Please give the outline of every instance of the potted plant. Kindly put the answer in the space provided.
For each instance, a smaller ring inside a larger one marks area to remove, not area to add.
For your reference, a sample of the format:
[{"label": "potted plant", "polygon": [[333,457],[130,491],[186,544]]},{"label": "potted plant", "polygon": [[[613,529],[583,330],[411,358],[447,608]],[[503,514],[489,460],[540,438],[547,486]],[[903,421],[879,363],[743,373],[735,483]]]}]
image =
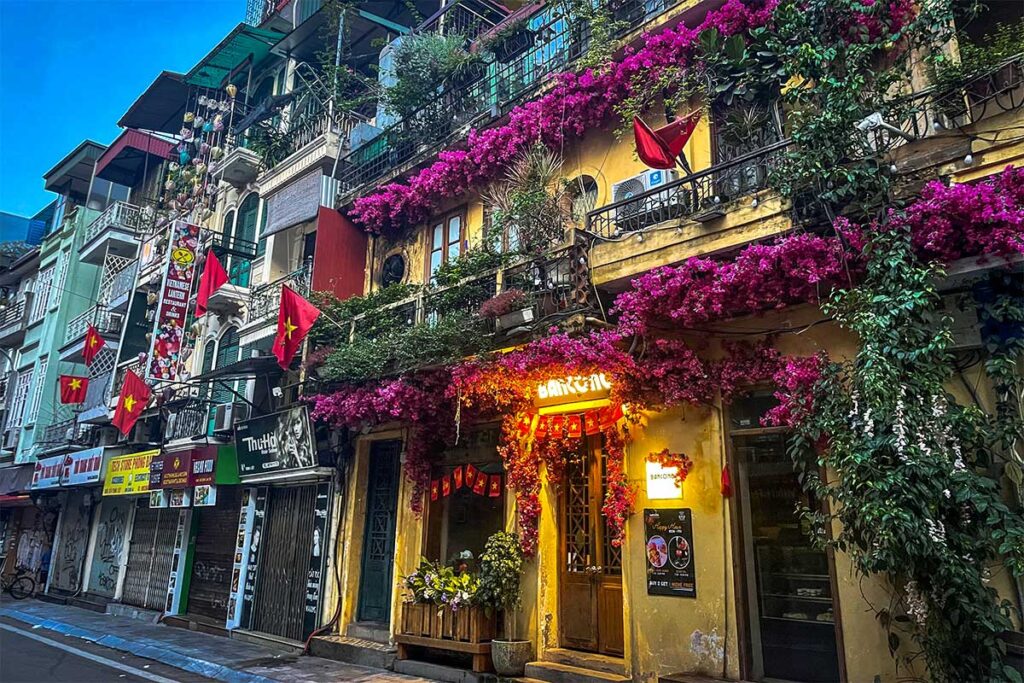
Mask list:
[{"label": "potted plant", "polygon": [[504,639],[494,639],[491,643],[491,652],[494,668],[499,676],[515,677],[524,675],[525,666],[532,656],[532,641],[516,639],[516,613],[521,601],[520,580],[523,562],[523,557],[518,535],[499,531],[489,538],[479,559],[480,567],[479,587],[476,596],[478,603],[492,609],[505,611],[502,628]]},{"label": "potted plant", "polygon": [[530,305],[529,295],[522,290],[513,288],[502,292],[481,303],[478,313],[482,318],[495,320],[497,330],[504,330],[522,325],[533,320],[533,311]]}]

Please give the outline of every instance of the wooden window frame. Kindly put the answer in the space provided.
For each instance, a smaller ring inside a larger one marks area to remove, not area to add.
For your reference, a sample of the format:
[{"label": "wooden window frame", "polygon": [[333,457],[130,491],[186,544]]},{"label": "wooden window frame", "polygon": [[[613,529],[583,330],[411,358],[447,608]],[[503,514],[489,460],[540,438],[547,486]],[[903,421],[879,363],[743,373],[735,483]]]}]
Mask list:
[{"label": "wooden window frame", "polygon": [[[439,265],[443,265],[449,261],[449,254],[451,246],[456,243],[449,240],[449,227],[451,220],[458,218],[460,222],[460,232],[458,242],[459,256],[466,251],[467,218],[467,206],[462,206],[457,209],[446,213],[428,222],[425,230],[426,238],[425,261],[425,282],[433,281],[432,257],[436,252],[441,251],[441,259]],[[442,227],[442,244],[439,248],[434,248],[434,231],[438,226]]]}]

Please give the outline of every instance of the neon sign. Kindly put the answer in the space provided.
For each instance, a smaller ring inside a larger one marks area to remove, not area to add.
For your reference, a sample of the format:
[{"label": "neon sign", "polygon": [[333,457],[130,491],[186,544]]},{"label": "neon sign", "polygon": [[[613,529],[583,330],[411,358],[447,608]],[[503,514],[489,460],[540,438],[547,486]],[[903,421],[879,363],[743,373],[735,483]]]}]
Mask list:
[{"label": "neon sign", "polygon": [[611,389],[611,383],[604,373],[596,373],[589,375],[576,375],[550,379],[537,385],[536,390],[536,403],[548,405],[579,400],[606,398]]}]

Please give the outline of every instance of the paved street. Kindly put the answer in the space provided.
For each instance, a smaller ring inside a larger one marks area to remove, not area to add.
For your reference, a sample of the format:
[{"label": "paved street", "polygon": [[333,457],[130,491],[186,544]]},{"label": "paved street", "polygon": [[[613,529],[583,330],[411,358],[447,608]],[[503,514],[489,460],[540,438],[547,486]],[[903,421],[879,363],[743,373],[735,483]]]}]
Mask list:
[{"label": "paved street", "polygon": [[214,680],[236,683],[355,681],[362,683],[425,683],[426,679],[310,656],[300,656],[240,640],[220,637],[119,616],[114,616],[32,600],[15,601],[3,600],[0,604],[0,683],[68,682],[75,683],[138,681],[197,683]]},{"label": "paved street", "polygon": [[34,629],[10,619],[0,619],[0,679],[5,683],[105,683],[111,681],[139,682],[154,681],[201,682],[209,679],[158,664],[154,662],[43,629]]}]

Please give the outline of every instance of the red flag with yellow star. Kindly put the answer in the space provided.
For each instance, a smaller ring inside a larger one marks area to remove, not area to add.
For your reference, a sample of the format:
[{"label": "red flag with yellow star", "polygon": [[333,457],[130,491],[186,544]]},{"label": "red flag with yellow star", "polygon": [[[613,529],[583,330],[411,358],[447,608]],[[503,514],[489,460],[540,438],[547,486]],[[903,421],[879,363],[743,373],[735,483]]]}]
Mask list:
[{"label": "red flag with yellow star", "polygon": [[83,354],[84,361],[87,366],[91,365],[96,356],[106,343],[102,336],[98,332],[94,326],[90,324],[87,329],[84,345]]},{"label": "red flag with yellow star", "polygon": [[130,370],[126,371],[124,383],[120,393],[113,417],[112,424],[118,428],[122,434],[127,435],[135,424],[150,399],[151,390],[140,377]]},{"label": "red flag with yellow star", "polygon": [[277,333],[272,347],[272,351],[282,369],[288,369],[303,340],[321,313],[318,309],[293,290],[284,284],[282,288]]},{"label": "red flag with yellow star", "polygon": [[70,375],[59,375],[60,397],[61,404],[77,404],[85,401],[89,380],[87,377],[74,376]]}]

